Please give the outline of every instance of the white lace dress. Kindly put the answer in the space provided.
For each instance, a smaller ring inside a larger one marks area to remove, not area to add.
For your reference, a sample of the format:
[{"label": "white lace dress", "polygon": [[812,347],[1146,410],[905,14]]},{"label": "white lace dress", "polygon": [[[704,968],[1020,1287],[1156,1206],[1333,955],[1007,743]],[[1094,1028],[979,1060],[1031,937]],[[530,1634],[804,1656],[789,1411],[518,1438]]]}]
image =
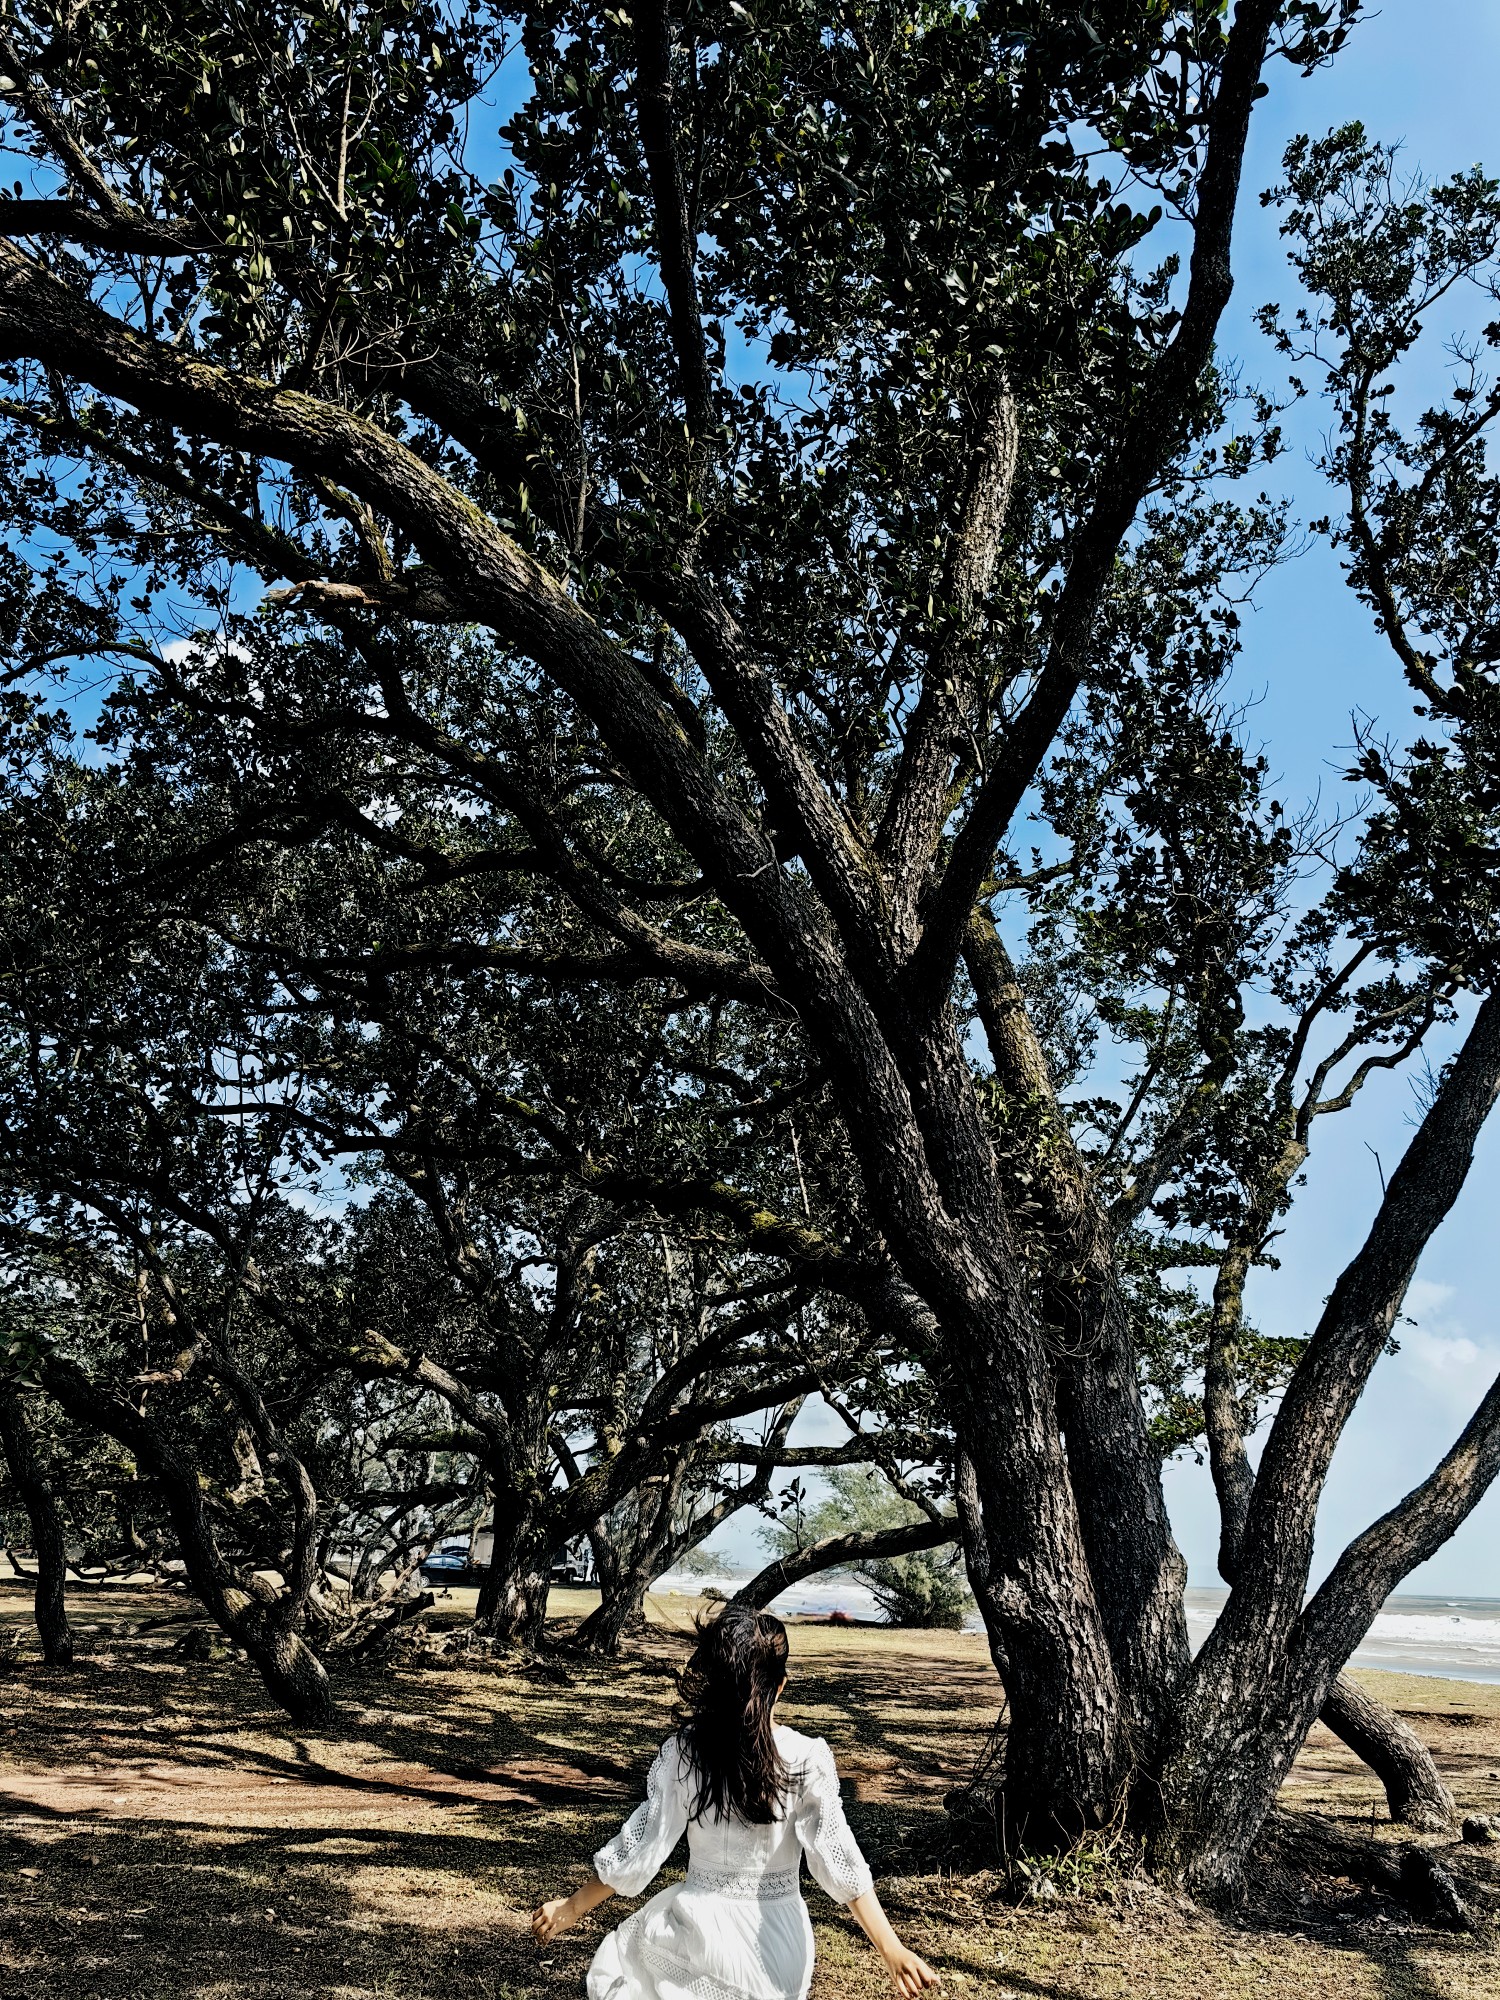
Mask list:
[{"label": "white lace dress", "polygon": [[597,1878],[622,1895],[638,1896],[654,1878],[686,1829],[689,1861],[686,1879],[654,1896],[600,1943],[586,1980],[589,2000],[805,2000],[813,1969],[814,1939],[799,1885],[802,1855],[818,1883],[841,1905],[871,1889],[871,1874],[845,1819],[833,1755],[824,1741],[778,1725],[775,1736],[792,1781],[782,1819],[758,1826],[734,1818],[690,1820],[693,1780],[673,1736],[659,1750],[648,1776],[646,1800],[593,1859]]}]

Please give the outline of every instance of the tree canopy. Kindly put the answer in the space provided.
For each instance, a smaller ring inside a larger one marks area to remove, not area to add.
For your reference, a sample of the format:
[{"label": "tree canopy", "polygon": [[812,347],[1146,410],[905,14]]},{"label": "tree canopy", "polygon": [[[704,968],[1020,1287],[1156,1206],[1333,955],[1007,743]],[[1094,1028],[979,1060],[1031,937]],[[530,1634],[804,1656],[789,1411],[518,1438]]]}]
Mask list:
[{"label": "tree canopy", "polygon": [[[1357,127],[1291,147],[1277,201],[1301,295],[1267,316],[1305,394],[1326,399],[1332,535],[1421,724],[1360,748],[1361,814],[1333,827],[1275,797],[1229,686],[1248,592],[1298,545],[1270,480],[1279,413],[1219,356],[1247,134],[1272,65],[1336,61],[1353,4],[657,7],[249,9],[15,9],[0,34],[5,142],[23,175],[0,208],[5,552],[4,1216],[8,1258],[46,1307],[9,1341],[15,1391],[128,1453],[214,1611],[291,1702],[326,1699],[308,1632],[335,1544],[370,1503],[375,1569],[449,1508],[494,1508],[486,1630],[535,1638],[555,1550],[590,1534],[624,1620],[653,1566],[799,1463],[869,1463],[920,1489],[928,1517],[875,1532],[959,1537],[1009,1700],[1008,1823],[1037,1839],[1130,1815],[1163,1868],[1207,1894],[1232,1891],[1284,1771],[1386,1593],[1465,1518],[1500,1463],[1500,1391],[1425,1483],[1355,1542],[1309,1599],[1312,1539],[1326,1468],[1500,1087],[1494,940],[1492,324],[1463,346],[1452,398],[1402,428],[1385,393],[1438,303],[1494,291],[1500,191],[1479,169],[1425,189]],[[1328,1116],[1455,1023],[1463,1038],[1318,1325],[1258,1332],[1242,1303]],[[1159,1472],[1164,1455],[1202,1443],[1221,1496],[1227,1609],[1195,1662]],[[809,1395],[844,1415],[847,1440],[800,1459],[790,1428]]]}]

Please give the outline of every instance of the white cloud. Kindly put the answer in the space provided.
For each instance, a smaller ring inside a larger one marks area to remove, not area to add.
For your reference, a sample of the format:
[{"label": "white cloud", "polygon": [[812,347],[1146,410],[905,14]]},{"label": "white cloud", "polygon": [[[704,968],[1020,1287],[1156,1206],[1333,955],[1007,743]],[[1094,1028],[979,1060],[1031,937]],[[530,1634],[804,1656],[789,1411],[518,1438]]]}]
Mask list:
[{"label": "white cloud", "polygon": [[1456,1295],[1456,1287],[1417,1276],[1411,1283],[1407,1295],[1405,1309],[1409,1316],[1420,1323],[1439,1320],[1446,1315]]},{"label": "white cloud", "polygon": [[181,664],[211,653],[225,653],[241,661],[248,661],[251,655],[241,641],[227,638],[221,631],[205,628],[190,635],[168,641],[159,648],[160,656],[169,663]]},{"label": "white cloud", "polygon": [[1500,1368],[1500,1348],[1491,1342],[1475,1341],[1454,1309],[1455,1287],[1418,1277],[1409,1288],[1404,1314],[1394,1330],[1402,1351],[1397,1366],[1409,1378],[1415,1377],[1427,1394],[1438,1403],[1473,1407],[1490,1377]]},{"label": "white cloud", "polygon": [[1409,1330],[1402,1346],[1412,1360],[1439,1373],[1463,1372],[1490,1359],[1468,1335],[1446,1335],[1418,1326]]}]

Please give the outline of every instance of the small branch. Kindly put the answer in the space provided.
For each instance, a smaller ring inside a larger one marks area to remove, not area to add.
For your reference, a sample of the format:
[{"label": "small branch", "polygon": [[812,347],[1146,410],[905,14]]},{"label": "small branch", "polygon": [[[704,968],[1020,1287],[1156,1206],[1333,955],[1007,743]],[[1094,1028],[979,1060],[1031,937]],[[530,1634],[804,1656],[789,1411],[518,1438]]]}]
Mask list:
[{"label": "small branch", "polygon": [[1230,248],[1250,117],[1278,7],[1275,0],[1240,0],[1229,30],[1218,85],[1209,113],[1206,155],[1199,181],[1187,293],[1177,330],[1139,388],[1100,480],[1094,507],[1078,536],[1074,557],[1064,583],[1047,658],[1026,703],[1007,728],[951,848],[949,861],[924,913],[923,936],[911,968],[919,1005],[937,1006],[948,992],[965,925],[1002,839],[1069,711],[1091,654],[1094,629],[1114,576],[1118,550],[1144,496],[1178,444],[1190,391],[1211,359],[1216,329],[1232,290]]},{"label": "small branch", "polygon": [[17,238],[53,236],[107,250],[163,256],[234,254],[229,247],[194,224],[150,217],[130,209],[104,214],[66,198],[0,198],[0,237]]},{"label": "small branch", "polygon": [[47,143],[68,177],[90,197],[104,217],[123,221],[133,213],[50,104],[45,94],[32,83],[23,57],[9,34],[0,30],[0,61],[8,72],[12,99]]},{"label": "small branch", "polygon": [[970,705],[960,685],[965,665],[963,654],[979,609],[990,589],[1007,518],[1019,455],[1019,418],[1009,382],[1002,374],[989,402],[971,460],[942,579],[943,624],[929,654],[918,700],[876,844],[889,869],[897,928],[904,930],[906,951],[915,943],[916,908],[948,804],[956,731]]},{"label": "small branch", "polygon": [[659,265],[668,302],[671,332],[691,434],[700,441],[708,436],[714,424],[713,389],[708,366],[696,280],[692,233],[678,157],[671,80],[671,24],[665,0],[632,0],[637,58],[636,115],[652,193]]},{"label": "small branch", "polygon": [[443,624],[475,622],[474,614],[456,601],[440,583],[360,583],[312,579],[264,591],[261,602],[268,608],[291,608],[323,613],[373,612],[389,618],[408,618],[417,622]]}]

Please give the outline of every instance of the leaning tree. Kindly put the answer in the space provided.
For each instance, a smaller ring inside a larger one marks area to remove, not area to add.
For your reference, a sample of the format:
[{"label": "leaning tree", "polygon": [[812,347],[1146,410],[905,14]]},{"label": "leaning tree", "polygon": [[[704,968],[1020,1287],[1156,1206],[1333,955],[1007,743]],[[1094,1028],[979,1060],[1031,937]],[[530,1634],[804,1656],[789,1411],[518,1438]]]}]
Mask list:
[{"label": "leaning tree", "polygon": [[[1238,1522],[1230,1602],[1195,1663],[1140,1381],[1120,1223],[1150,1211],[1236,1060],[1235,997],[1257,973],[1252,931],[1212,937],[1179,1001],[1198,1043],[1168,1037],[1152,1146],[1110,1218],[1112,1160],[1091,1165],[1049,1111],[1045,998],[1009,969],[1006,900],[1039,894],[1055,855],[1021,856],[1024,822],[1093,706],[1113,728],[1138,704],[1189,720],[1234,653],[1225,595],[1192,574],[1206,542],[1221,579],[1257,524],[1212,496],[1257,453],[1255,419],[1237,436],[1216,359],[1247,129],[1270,63],[1327,60],[1357,9],[1298,4],[838,8],[535,9],[377,5],[324,15],[265,7],[21,9],[3,33],[6,134],[32,178],[0,212],[0,339],[12,460],[9,632],[23,668],[112,656],[175,709],[239,731],[245,764],[306,756],[295,813],[237,819],[220,843],[295,843],[350,810],[322,781],[324,746],[354,739],[447,797],[405,843],[399,794],[364,802],[355,832],[438,897],[458,872],[525,870],[568,912],[575,943],[486,938],[508,975],[572,996],[660,981],[692,1003],[787,1023],[860,1190],[848,1227],[816,1228],[731,1180],[641,1174],[634,1194],[733,1223],[746,1243],[896,1331],[945,1399],[1009,1700],[1008,1823],[1035,1838],[1132,1811],[1164,1866],[1204,1893],[1231,1889],[1295,1750],[1381,1600],[1475,1505],[1500,1453],[1499,1390],[1429,1480],[1356,1541],[1309,1600],[1313,1524],[1329,1461],[1432,1233],[1455,1202],[1500,1081],[1500,1002],[1490,996],[1491,492],[1483,452],[1495,402],[1481,379],[1404,437],[1376,401],[1432,298],[1492,265],[1497,199],[1477,175],[1424,202],[1388,201],[1347,151],[1299,156],[1290,183],[1343,443],[1352,572],[1435,729],[1408,763],[1371,747],[1378,811],[1328,910],[1335,936],[1485,997],[1284,1390]],[[203,677],[162,625],[219,620],[221,656],[244,659],[248,575],[295,657],[286,679]],[[1166,795],[1136,815],[1140,869],[1176,861]],[[1198,805],[1224,774],[1164,755],[1157,768]],[[487,133],[524,60],[528,78],[496,150]],[[12,700],[13,730],[35,727],[46,694]],[[316,670],[335,638],[350,668],[325,689]],[[975,1075],[969,1019],[983,1023],[991,1062]]]}]

